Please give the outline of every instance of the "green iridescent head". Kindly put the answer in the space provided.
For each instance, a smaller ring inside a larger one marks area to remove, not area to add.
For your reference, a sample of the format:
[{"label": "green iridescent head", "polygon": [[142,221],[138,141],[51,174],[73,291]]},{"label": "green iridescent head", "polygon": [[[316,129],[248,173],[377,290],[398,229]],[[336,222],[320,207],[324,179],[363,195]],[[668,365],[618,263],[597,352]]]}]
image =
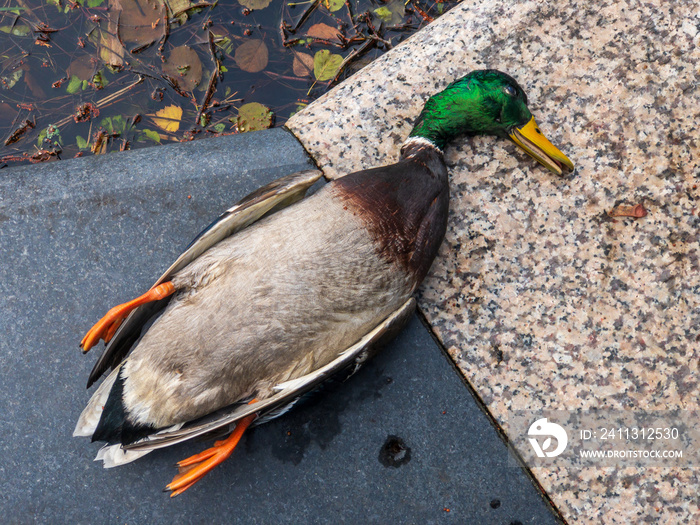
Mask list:
[{"label": "green iridescent head", "polygon": [[445,90],[428,99],[409,136],[425,138],[441,149],[452,139],[460,134],[477,135],[493,135],[511,139],[522,149],[554,173],[561,174],[564,168],[573,169],[573,163],[546,139],[540,130],[527,106],[527,96],[515,80],[507,74],[494,70],[481,70],[472,72],[451,84]]}]

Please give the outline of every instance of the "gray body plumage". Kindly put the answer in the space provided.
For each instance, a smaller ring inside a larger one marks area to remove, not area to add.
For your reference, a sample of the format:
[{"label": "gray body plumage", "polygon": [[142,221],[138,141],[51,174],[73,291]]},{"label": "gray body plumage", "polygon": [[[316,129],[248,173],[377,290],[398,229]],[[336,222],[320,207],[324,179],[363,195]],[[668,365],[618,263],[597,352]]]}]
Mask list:
[{"label": "gray body plumage", "polygon": [[[302,172],[279,179],[243,199],[200,234],[155,284],[171,282],[175,295],[136,308],[118,329],[91,372],[90,383],[110,368],[114,369],[95,392],[80,417],[73,434],[109,442],[97,455],[108,467],[130,462],[147,452],[227,427],[250,414],[270,416],[336,373],[357,367],[406,322],[416,303],[410,296],[428,271],[445,232],[448,206],[447,175],[441,151],[414,139],[407,143],[397,164],[354,173],[326,185],[314,195],[301,199],[306,190],[320,177],[320,172]],[[146,322],[160,311],[150,327]]]},{"label": "gray body plumage", "polygon": [[361,218],[350,213],[330,183],[314,195],[271,216],[220,242],[173,276],[172,281],[178,291],[164,312],[147,331],[133,352],[122,365],[124,381],[124,405],[132,422],[160,428],[199,417],[219,408],[248,397],[267,398],[277,384],[302,376],[328,363],[405,302],[414,289],[410,279],[391,262],[380,256]]}]

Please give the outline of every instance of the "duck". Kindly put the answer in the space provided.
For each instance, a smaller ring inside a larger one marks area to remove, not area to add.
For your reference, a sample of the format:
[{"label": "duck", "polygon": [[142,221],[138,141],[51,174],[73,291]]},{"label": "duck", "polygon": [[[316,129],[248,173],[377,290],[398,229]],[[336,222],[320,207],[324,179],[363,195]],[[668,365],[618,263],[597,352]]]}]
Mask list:
[{"label": "duck", "polygon": [[79,418],[73,435],[107,443],[96,454],[106,468],[129,463],[154,450],[199,437],[231,434],[200,453],[177,463],[179,472],[165,490],[177,497],[229,457],[248,428],[279,416],[330,378],[353,373],[402,327],[415,310],[414,292],[427,275],[446,232],[449,206],[449,183],[444,151],[449,142],[461,135],[490,135],[508,139],[556,176],[575,169],[573,163],[544,136],[527,106],[527,95],[512,76],[494,69],[472,71],[427,100],[400,152],[398,163],[352,173],[329,182],[307,196],[308,190],[323,176],[319,170],[308,170],[283,177],[243,198],[198,235],[144,295],[111,309],[86,334],[79,346],[86,353],[103,339],[105,348],[88,377],[88,388],[106,374]]}]

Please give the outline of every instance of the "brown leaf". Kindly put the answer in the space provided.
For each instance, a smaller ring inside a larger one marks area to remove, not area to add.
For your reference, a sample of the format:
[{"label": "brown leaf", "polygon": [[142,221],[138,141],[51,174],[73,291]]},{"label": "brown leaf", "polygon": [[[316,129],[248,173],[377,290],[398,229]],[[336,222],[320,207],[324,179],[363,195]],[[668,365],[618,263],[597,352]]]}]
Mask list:
[{"label": "brown leaf", "polygon": [[5,102],[0,102],[0,125],[9,127],[13,122],[16,116],[17,112],[17,108],[11,106]]},{"label": "brown leaf", "polygon": [[243,70],[247,72],[254,73],[261,71],[267,66],[268,60],[268,49],[263,40],[256,39],[247,41],[242,44],[236,49],[234,59],[237,65]]},{"label": "brown leaf", "polygon": [[162,0],[118,0],[121,10],[119,17],[119,35],[124,42],[136,44],[140,48],[149,45],[158,40],[165,34],[165,25],[162,20],[167,11]]},{"label": "brown leaf", "polygon": [[641,218],[646,216],[648,212],[642,204],[632,206],[620,205],[608,212],[608,215],[612,217],[624,217]]},{"label": "brown leaf", "polygon": [[163,70],[172,80],[176,81],[181,90],[187,91],[191,91],[198,86],[202,78],[202,64],[196,52],[191,48],[187,46],[181,46],[172,50],[167,60],[163,65]]},{"label": "brown leaf", "polygon": [[340,40],[341,35],[339,31],[335,28],[323,23],[319,23],[311,26],[308,31],[307,34],[308,37],[313,37],[322,39],[327,40]]},{"label": "brown leaf", "polygon": [[37,81],[29,71],[25,71],[24,80],[27,85],[32,93],[34,100],[44,100],[47,98],[45,93]]},{"label": "brown leaf", "polygon": [[293,68],[293,72],[297,77],[301,77],[310,76],[313,71],[314,67],[314,58],[310,55],[305,53],[299,52],[294,52]]},{"label": "brown leaf", "polygon": [[123,67],[125,60],[125,55],[126,51],[117,36],[118,30],[118,22],[121,12],[121,7],[120,0],[108,0],[107,28],[99,27],[89,33],[88,38],[96,45],[99,50],[99,55],[105,64],[117,69]]},{"label": "brown leaf", "polygon": [[21,125],[18,129],[15,130],[9,138],[5,141],[5,146],[8,146],[19,140],[29,129],[33,129],[35,126],[33,122],[25,119],[25,123]]},{"label": "brown leaf", "polygon": [[250,9],[254,10],[258,10],[266,8],[271,2],[271,0],[238,0],[238,3]]},{"label": "brown leaf", "polygon": [[81,80],[91,80],[95,72],[95,67],[90,61],[90,56],[84,55],[75,59],[69,66],[67,72],[67,77],[75,76]]}]

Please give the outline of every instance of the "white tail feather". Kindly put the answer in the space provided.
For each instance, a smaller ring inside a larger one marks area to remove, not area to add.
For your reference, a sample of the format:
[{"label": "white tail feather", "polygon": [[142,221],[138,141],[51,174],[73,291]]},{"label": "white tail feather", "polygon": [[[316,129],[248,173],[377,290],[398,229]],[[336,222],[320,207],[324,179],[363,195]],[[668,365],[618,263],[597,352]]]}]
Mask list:
[{"label": "white tail feather", "polygon": [[103,461],[103,468],[111,468],[129,463],[138,459],[150,452],[151,451],[138,451],[124,450],[118,443],[113,445],[106,445],[99,450],[97,455],[94,461]]},{"label": "white tail feather", "polygon": [[121,367],[117,367],[105,380],[94,393],[80,416],[73,433],[73,437],[91,437],[94,433],[99,422],[110,392]]}]

